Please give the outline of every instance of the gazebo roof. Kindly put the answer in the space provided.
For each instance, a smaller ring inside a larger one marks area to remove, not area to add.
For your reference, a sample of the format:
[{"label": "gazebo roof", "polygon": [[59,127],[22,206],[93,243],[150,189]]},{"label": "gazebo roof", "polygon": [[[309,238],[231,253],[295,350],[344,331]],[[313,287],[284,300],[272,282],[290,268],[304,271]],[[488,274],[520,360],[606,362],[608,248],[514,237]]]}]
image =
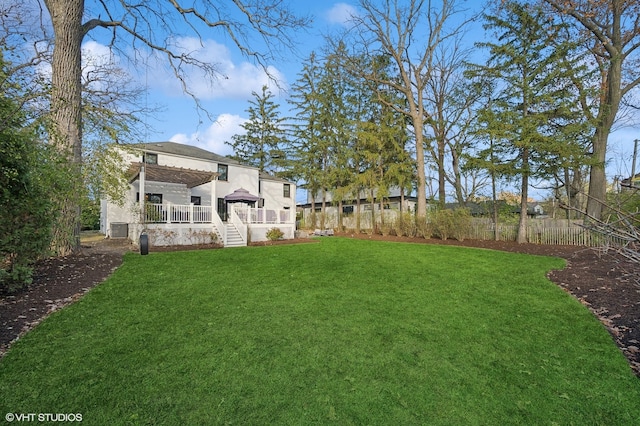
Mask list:
[{"label": "gazebo roof", "polygon": [[238,188],[233,193],[229,194],[224,197],[225,202],[232,202],[230,203],[239,202],[254,203],[258,201],[259,197],[255,195],[249,193],[249,191],[243,188]]}]

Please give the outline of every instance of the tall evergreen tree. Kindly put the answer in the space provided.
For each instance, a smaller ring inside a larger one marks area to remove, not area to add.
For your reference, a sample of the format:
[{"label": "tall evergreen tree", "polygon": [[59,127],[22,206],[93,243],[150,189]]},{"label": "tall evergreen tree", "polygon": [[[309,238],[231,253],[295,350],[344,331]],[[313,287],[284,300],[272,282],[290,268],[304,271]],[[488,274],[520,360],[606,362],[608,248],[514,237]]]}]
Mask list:
[{"label": "tall evergreen tree", "polygon": [[515,1],[504,2],[500,15],[484,15],[487,22],[485,28],[496,31],[498,43],[482,43],[478,45],[489,49],[490,57],[486,66],[472,66],[472,74],[493,80],[499,89],[497,98],[493,100],[491,114],[481,114],[481,118],[489,120],[485,127],[495,141],[491,154],[499,157],[503,164],[509,164],[507,174],[520,178],[520,221],[517,242],[526,242],[526,229],[528,190],[531,177],[549,178],[556,166],[558,159],[578,156],[582,147],[572,143],[571,136],[575,135],[576,124],[579,120],[571,90],[571,80],[579,66],[566,60],[572,53],[570,43],[555,43],[557,33],[561,31],[561,27],[548,21],[540,8]]},{"label": "tall evergreen tree", "polygon": [[323,187],[324,159],[324,143],[322,139],[323,134],[321,116],[321,107],[319,83],[321,78],[322,70],[316,55],[313,51],[305,62],[297,80],[292,86],[290,102],[296,115],[292,117],[291,136],[288,149],[293,162],[292,169],[296,180],[301,181],[302,185],[308,192],[311,203],[311,221],[307,226],[316,227],[315,198],[321,191]]},{"label": "tall evergreen tree", "polygon": [[250,106],[247,110],[250,119],[240,126],[247,130],[245,134],[232,136],[232,142],[224,142],[232,147],[234,151],[233,158],[245,164],[256,167],[265,172],[274,173],[282,171],[283,157],[282,149],[285,139],[285,132],[283,126],[284,118],[280,117],[279,107],[273,100],[274,96],[265,84],[260,95],[253,91],[254,100],[249,101]]},{"label": "tall evergreen tree", "polygon": [[[354,105],[354,119],[356,123],[356,136],[354,150],[354,160],[358,168],[353,184],[355,191],[366,193],[371,203],[377,198],[382,213],[385,198],[393,187],[399,188],[402,195],[406,189],[410,190],[414,175],[414,161],[406,149],[409,140],[406,124],[406,117],[389,105],[394,103],[398,104],[402,102],[401,98],[395,93],[384,86],[380,86],[361,78],[358,92],[350,98]],[[375,68],[374,72],[381,75],[386,73],[390,79],[391,68],[389,62],[383,55],[367,60],[362,60],[362,68]],[[375,227],[374,207],[372,208],[372,223]],[[381,213],[381,222],[385,218]]]},{"label": "tall evergreen tree", "polygon": [[[352,89],[354,82],[352,76],[347,73],[343,62],[346,52],[344,44],[340,43],[324,57],[324,61],[319,85],[320,119],[322,123],[321,131],[325,149],[324,190],[331,193],[332,203],[338,207],[338,225],[342,227],[342,204],[349,194],[353,175],[349,167],[353,153],[353,129],[351,125],[351,117],[352,113],[348,100],[348,94]],[[323,211],[326,204],[323,196]]]}]

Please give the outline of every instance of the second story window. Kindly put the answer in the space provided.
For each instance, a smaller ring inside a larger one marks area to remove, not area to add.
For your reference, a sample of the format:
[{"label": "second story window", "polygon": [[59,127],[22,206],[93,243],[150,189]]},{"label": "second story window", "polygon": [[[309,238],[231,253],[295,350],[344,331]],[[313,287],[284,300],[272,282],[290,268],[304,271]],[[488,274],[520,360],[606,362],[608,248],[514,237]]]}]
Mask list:
[{"label": "second story window", "polygon": [[220,164],[218,164],[218,174],[219,172],[218,180],[221,181],[228,181],[228,165]]},{"label": "second story window", "polygon": [[290,184],[283,184],[283,197],[285,198],[289,198],[291,197],[291,193],[289,192],[291,191]]},{"label": "second story window", "polygon": [[143,161],[147,164],[154,164],[154,165],[158,164],[158,155],[153,153],[145,153],[143,156]]}]

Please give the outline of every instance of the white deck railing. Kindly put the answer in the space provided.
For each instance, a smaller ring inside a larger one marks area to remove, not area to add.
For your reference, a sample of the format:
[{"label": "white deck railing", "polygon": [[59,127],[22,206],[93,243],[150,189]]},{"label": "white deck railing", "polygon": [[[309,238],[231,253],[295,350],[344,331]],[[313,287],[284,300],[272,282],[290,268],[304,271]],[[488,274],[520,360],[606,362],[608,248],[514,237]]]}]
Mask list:
[{"label": "white deck railing", "polygon": [[[213,223],[220,226],[222,223],[218,215],[218,221],[215,221],[217,214],[212,216],[213,211],[211,206],[202,206],[191,204],[184,205],[168,203],[164,204],[159,204],[145,203],[145,223]],[[295,218],[293,210],[279,210],[260,208],[254,208],[235,205],[230,210],[236,214],[239,221],[244,224],[291,224],[295,223]]]},{"label": "white deck railing", "polygon": [[169,203],[165,204],[159,204],[145,203],[145,223],[214,223],[214,217],[212,217],[212,208],[209,206],[201,206],[192,204],[186,205],[181,205]]},{"label": "white deck railing", "polygon": [[295,216],[293,210],[277,210],[261,208],[253,208],[245,206],[233,206],[231,210],[235,212],[239,219],[246,224],[291,224],[295,223]]}]

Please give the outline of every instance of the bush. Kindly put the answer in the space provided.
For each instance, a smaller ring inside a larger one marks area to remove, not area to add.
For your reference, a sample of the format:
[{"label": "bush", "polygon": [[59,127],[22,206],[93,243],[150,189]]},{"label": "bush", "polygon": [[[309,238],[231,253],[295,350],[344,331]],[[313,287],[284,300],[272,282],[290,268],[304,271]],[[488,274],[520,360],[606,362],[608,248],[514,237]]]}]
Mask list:
[{"label": "bush", "polygon": [[432,224],[427,221],[426,217],[415,217],[416,233],[416,237],[421,237],[427,239],[431,238],[433,235],[433,229]]},{"label": "bush", "polygon": [[81,230],[100,230],[100,200],[94,200],[88,198],[88,197],[84,197],[81,201]]},{"label": "bush", "polygon": [[275,227],[270,229],[266,232],[266,236],[268,240],[272,241],[276,241],[283,238],[284,234],[283,231],[278,228]]},{"label": "bush", "polygon": [[1,155],[0,167],[2,171],[0,181],[0,250],[0,292],[13,292],[31,283],[32,264],[47,253],[51,242],[51,232],[55,210],[46,190],[36,175],[38,168],[35,156],[28,150],[33,150],[35,143],[9,146],[7,139],[1,139],[0,144],[0,151],[11,155]]},{"label": "bush", "polygon": [[459,241],[463,241],[466,236],[470,234],[471,228],[471,220],[472,218],[469,209],[462,208],[454,210],[453,215],[453,227],[451,235]]},{"label": "bush", "polygon": [[441,210],[436,210],[430,214],[430,221],[433,227],[434,233],[438,237],[443,240],[447,240],[451,234],[453,230],[454,224],[454,220],[453,211],[448,209],[443,209]]},{"label": "bush", "polygon": [[461,208],[453,210],[448,209],[438,210],[431,213],[430,218],[434,233],[434,234],[444,241],[451,237],[461,241],[468,235],[471,225],[471,216],[468,209]]},{"label": "bush", "polygon": [[409,213],[405,212],[405,213],[398,214],[394,222],[393,226],[397,235],[402,236],[411,237],[415,237],[417,233],[417,229],[416,222],[413,216]]},{"label": "bush", "polygon": [[31,283],[32,264],[47,253],[51,242],[52,228],[57,210],[52,202],[51,189],[61,179],[50,170],[56,163],[57,153],[38,141],[35,131],[27,126],[27,119],[13,100],[4,92],[0,97],[0,292],[7,293],[13,292]]}]

